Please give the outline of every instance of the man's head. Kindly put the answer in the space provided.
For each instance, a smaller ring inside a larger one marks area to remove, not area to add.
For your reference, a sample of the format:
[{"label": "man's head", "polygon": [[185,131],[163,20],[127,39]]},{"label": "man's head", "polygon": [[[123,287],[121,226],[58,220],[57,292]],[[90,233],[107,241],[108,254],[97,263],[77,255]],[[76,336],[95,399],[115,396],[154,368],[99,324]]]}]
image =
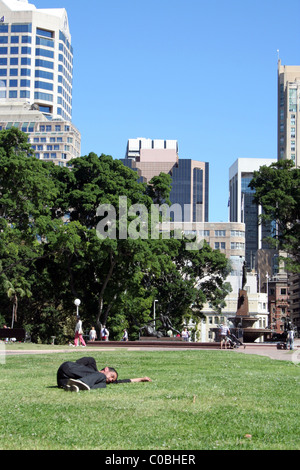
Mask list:
[{"label": "man's head", "polygon": [[116,381],[118,377],[118,375],[117,371],[113,368],[109,367],[106,367],[101,370],[101,371],[106,377],[106,383],[108,383],[108,384]]}]

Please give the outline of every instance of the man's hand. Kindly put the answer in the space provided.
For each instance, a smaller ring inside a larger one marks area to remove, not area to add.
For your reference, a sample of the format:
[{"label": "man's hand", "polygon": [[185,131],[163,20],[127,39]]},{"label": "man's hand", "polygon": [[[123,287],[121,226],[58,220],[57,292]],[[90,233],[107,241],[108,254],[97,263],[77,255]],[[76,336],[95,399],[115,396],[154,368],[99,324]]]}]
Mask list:
[{"label": "man's hand", "polygon": [[144,377],[140,378],[136,378],[130,379],[132,383],[133,382],[152,382],[152,380],[148,377]]}]

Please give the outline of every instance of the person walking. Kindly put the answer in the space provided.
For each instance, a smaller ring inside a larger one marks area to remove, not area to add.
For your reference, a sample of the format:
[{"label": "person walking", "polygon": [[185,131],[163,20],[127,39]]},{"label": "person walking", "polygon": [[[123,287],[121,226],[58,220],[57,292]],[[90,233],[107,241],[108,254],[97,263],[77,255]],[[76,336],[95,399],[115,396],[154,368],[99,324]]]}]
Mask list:
[{"label": "person walking", "polygon": [[188,342],[189,340],[189,333],[187,329],[188,328],[184,328],[184,330],[183,330],[181,335],[183,340],[183,341]]},{"label": "person walking", "polygon": [[221,345],[221,349],[223,349],[223,345],[224,343],[224,348],[227,349],[228,335],[230,335],[230,331],[226,324],[222,324],[220,328],[220,335]]},{"label": "person walking", "polygon": [[101,331],[101,340],[104,341],[109,341],[109,333],[108,329],[104,325]]},{"label": "person walking", "polygon": [[287,335],[287,343],[286,345],[287,349],[293,350],[294,348],[294,331],[295,330],[292,329],[288,330]]},{"label": "person walking", "polygon": [[78,341],[84,348],[86,345],[86,344],[82,335],[83,335],[82,322],[80,318],[81,317],[77,317],[77,321],[75,329],[75,336],[74,343],[76,348],[78,345]]},{"label": "person walking", "polygon": [[89,340],[91,341],[95,341],[97,337],[96,331],[94,327],[92,327],[89,333]]}]

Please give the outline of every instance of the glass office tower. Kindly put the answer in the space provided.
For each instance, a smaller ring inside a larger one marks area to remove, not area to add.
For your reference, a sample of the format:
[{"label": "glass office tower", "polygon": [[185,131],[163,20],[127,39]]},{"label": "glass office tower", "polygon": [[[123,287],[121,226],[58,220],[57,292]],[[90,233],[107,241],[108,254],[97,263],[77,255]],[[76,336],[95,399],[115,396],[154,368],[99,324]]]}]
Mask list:
[{"label": "glass office tower", "polygon": [[26,0],[0,0],[0,129],[7,129],[15,127],[28,134],[28,140],[31,144],[37,158],[44,160],[50,160],[58,165],[65,166],[73,158],[80,156],[81,146],[81,135],[72,122],[72,92],[73,70],[73,52],[67,14],[66,10],[62,8],[38,9]]},{"label": "glass office tower", "polygon": [[125,159],[120,159],[124,164],[137,172],[139,176],[140,181],[149,182],[153,176],[159,175],[161,172],[170,174],[172,181],[172,188],[170,194],[170,200],[172,205],[177,204],[179,208],[171,216],[174,222],[208,222],[209,198],[209,163],[187,159],[179,159],[178,154],[178,144],[176,140],[170,140],[137,138],[128,140]]},{"label": "glass office tower", "polygon": [[0,66],[0,105],[2,100],[17,101],[25,102],[35,106],[43,113],[49,117],[60,117],[65,120],[72,120],[72,88],[73,66],[73,53],[66,9],[43,9],[39,10],[33,5],[24,0],[0,0]]}]

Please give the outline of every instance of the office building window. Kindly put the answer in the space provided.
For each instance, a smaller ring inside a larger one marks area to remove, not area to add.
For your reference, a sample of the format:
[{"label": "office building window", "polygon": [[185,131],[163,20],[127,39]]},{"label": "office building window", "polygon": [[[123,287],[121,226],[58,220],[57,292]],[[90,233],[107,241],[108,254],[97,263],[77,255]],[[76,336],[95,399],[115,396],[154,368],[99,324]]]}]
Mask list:
[{"label": "office building window", "polygon": [[11,27],[11,32],[14,33],[18,33],[27,32],[31,33],[32,31],[32,24],[13,24]]},{"label": "office building window", "polygon": [[237,242],[231,242],[231,249],[245,249],[245,243]]},{"label": "office building window", "polygon": [[43,70],[36,70],[35,73],[35,77],[38,78],[42,78],[50,80],[53,80],[54,76],[55,75],[51,72],[50,72]]},{"label": "office building window", "polygon": [[37,88],[53,91],[53,84],[51,83],[40,81],[35,81],[35,88]]},{"label": "office building window", "polygon": [[47,39],[43,37],[36,37],[36,45],[40,45],[48,47],[54,48],[54,41],[51,39]]},{"label": "office building window", "polygon": [[47,101],[51,101],[52,103],[53,99],[53,95],[51,94],[43,93],[39,92],[35,92],[34,97],[35,99],[45,101],[43,100]]},{"label": "office building window", "polygon": [[54,57],[54,53],[53,51],[39,48],[36,48],[36,56],[41,56],[51,58],[53,59]]},{"label": "office building window", "polygon": [[218,237],[216,236],[221,237],[225,237],[226,235],[226,231],[224,230],[215,230],[215,236]]},{"label": "office building window", "polygon": [[41,29],[43,28],[37,28],[36,30],[36,34],[39,36],[43,36],[49,38],[53,38],[54,34],[52,31]]},{"label": "office building window", "polygon": [[53,70],[54,68],[54,63],[52,62],[40,59],[36,59],[35,62],[35,66],[37,67],[41,67],[51,69]]},{"label": "office building window", "polygon": [[28,90],[21,90],[20,93],[20,98],[30,98],[30,91]]},{"label": "office building window", "polygon": [[292,87],[289,91],[289,111],[292,112],[296,112],[297,110],[297,90],[293,88]]},{"label": "office building window", "polygon": [[22,43],[25,44],[31,44],[32,40],[31,36],[22,36]]},{"label": "office building window", "polygon": [[23,57],[21,59],[21,65],[31,65],[31,58]]},{"label": "office building window", "polygon": [[21,53],[25,55],[30,55],[31,53],[31,47],[24,46],[22,47],[21,48]]}]

